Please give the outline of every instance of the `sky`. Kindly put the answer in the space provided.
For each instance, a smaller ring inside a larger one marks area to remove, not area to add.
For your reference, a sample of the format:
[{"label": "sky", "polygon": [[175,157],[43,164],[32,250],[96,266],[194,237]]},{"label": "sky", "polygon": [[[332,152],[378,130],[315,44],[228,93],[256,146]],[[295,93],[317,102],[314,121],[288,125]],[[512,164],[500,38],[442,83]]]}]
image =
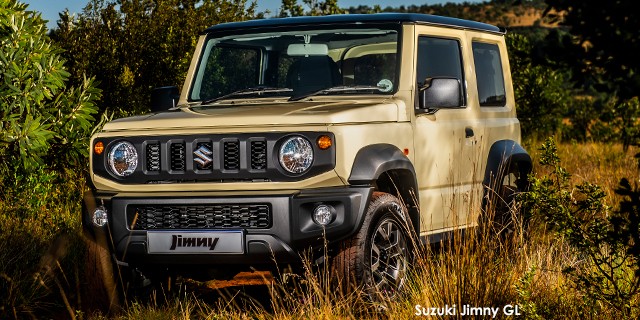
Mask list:
[{"label": "sky", "polygon": [[[49,21],[48,26],[50,29],[56,26],[56,22],[59,18],[58,13],[64,11],[65,7],[71,12],[81,12],[84,7],[90,0],[19,0],[29,5],[28,10],[37,11],[41,12],[44,19]],[[402,5],[417,5],[445,3],[448,2],[461,3],[465,0],[378,0],[374,1],[356,0],[337,0],[340,7],[347,7],[362,5],[367,5],[372,6],[377,4],[384,8],[388,6],[396,7]],[[258,0],[257,2],[259,11],[271,10],[272,14],[278,10],[281,4],[281,0]],[[303,1],[299,0],[298,3],[303,3]],[[469,2],[476,2],[474,1],[466,0]]]}]

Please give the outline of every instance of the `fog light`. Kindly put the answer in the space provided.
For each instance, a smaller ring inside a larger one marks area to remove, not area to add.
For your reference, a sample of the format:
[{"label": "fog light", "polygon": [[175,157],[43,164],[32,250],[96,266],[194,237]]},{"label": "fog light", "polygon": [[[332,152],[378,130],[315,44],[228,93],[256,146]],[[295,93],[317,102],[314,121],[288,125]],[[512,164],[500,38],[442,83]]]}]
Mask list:
[{"label": "fog light", "polygon": [[108,221],[107,212],[105,208],[101,206],[102,207],[99,207],[94,210],[93,217],[92,221],[94,225],[98,227],[102,227],[107,224]]},{"label": "fog light", "polygon": [[332,222],[334,215],[335,209],[331,206],[322,204],[317,206],[314,210],[313,217],[314,222],[320,225],[325,226]]}]

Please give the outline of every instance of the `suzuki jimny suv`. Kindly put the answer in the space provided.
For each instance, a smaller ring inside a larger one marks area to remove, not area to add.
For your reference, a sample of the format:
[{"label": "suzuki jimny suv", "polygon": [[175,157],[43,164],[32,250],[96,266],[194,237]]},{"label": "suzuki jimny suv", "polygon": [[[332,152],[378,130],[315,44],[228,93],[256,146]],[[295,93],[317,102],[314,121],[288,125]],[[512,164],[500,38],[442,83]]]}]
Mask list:
[{"label": "suzuki jimny suv", "polygon": [[404,284],[415,243],[436,241],[451,231],[478,225],[477,208],[485,208],[490,193],[502,198],[526,185],[526,176],[531,168],[531,159],[522,147],[503,29],[482,23],[422,14],[373,14],[269,19],[219,24],[203,31],[180,94],[175,86],[158,88],[152,94],[152,113],[109,122],[91,138],[91,177],[93,189],[85,198],[84,227],[110,251],[116,264],[130,271],[142,285],[159,274],[233,274],[249,268],[271,270],[276,266],[300,264],[303,255],[318,263],[329,262],[331,275],[371,289],[392,294]]}]

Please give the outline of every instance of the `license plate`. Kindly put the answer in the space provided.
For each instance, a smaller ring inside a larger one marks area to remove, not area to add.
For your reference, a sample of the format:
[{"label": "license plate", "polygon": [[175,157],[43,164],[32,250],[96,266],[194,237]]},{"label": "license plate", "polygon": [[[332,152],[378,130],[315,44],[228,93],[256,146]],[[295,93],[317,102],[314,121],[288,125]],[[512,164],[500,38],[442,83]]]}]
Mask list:
[{"label": "license plate", "polygon": [[244,236],[242,231],[219,231],[197,232],[179,231],[181,232],[161,231],[147,231],[148,253],[161,254],[207,254],[214,253],[219,254],[244,253]]}]

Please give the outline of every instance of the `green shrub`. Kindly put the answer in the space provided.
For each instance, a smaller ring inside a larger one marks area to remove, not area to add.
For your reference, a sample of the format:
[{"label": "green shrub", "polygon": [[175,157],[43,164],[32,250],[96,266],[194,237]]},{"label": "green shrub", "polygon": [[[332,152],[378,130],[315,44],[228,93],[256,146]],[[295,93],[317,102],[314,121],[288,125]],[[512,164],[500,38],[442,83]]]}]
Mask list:
[{"label": "green shrub", "polygon": [[78,87],[66,87],[69,74],[65,69],[60,49],[54,46],[46,34],[47,30],[39,14],[26,10],[27,5],[11,0],[2,0],[0,8],[0,73],[2,77],[0,85],[0,170],[6,183],[8,172],[28,172],[45,163],[58,162],[67,165],[80,164],[86,152],[86,141],[94,126],[93,114],[97,112],[95,104],[100,97],[100,91],[95,87],[92,79],[84,79]]},{"label": "green shrub", "polygon": [[0,318],[21,318],[47,314],[74,316],[78,298],[75,288],[79,286],[78,268],[83,248],[80,233],[80,210],[87,161],[88,139],[95,125],[96,102],[101,96],[92,79],[84,78],[77,87],[66,86],[69,76],[60,49],[51,43],[44,23],[39,14],[27,10],[27,6],[14,0],[0,0],[0,306]]},{"label": "green shrub", "polygon": [[638,209],[640,202],[638,190],[633,190],[627,181],[623,180],[618,192],[628,197],[622,204],[620,209],[614,210],[603,203],[605,194],[599,186],[586,182],[575,185],[570,184],[570,173],[561,166],[554,140],[550,138],[541,146],[540,165],[550,173],[541,177],[531,177],[531,191],[524,194],[522,200],[533,221],[545,224],[566,241],[579,259],[575,264],[563,266],[563,271],[574,285],[576,290],[583,293],[587,309],[597,310],[610,308],[626,319],[637,318],[640,314],[640,256],[638,248],[638,238],[639,226]]}]

